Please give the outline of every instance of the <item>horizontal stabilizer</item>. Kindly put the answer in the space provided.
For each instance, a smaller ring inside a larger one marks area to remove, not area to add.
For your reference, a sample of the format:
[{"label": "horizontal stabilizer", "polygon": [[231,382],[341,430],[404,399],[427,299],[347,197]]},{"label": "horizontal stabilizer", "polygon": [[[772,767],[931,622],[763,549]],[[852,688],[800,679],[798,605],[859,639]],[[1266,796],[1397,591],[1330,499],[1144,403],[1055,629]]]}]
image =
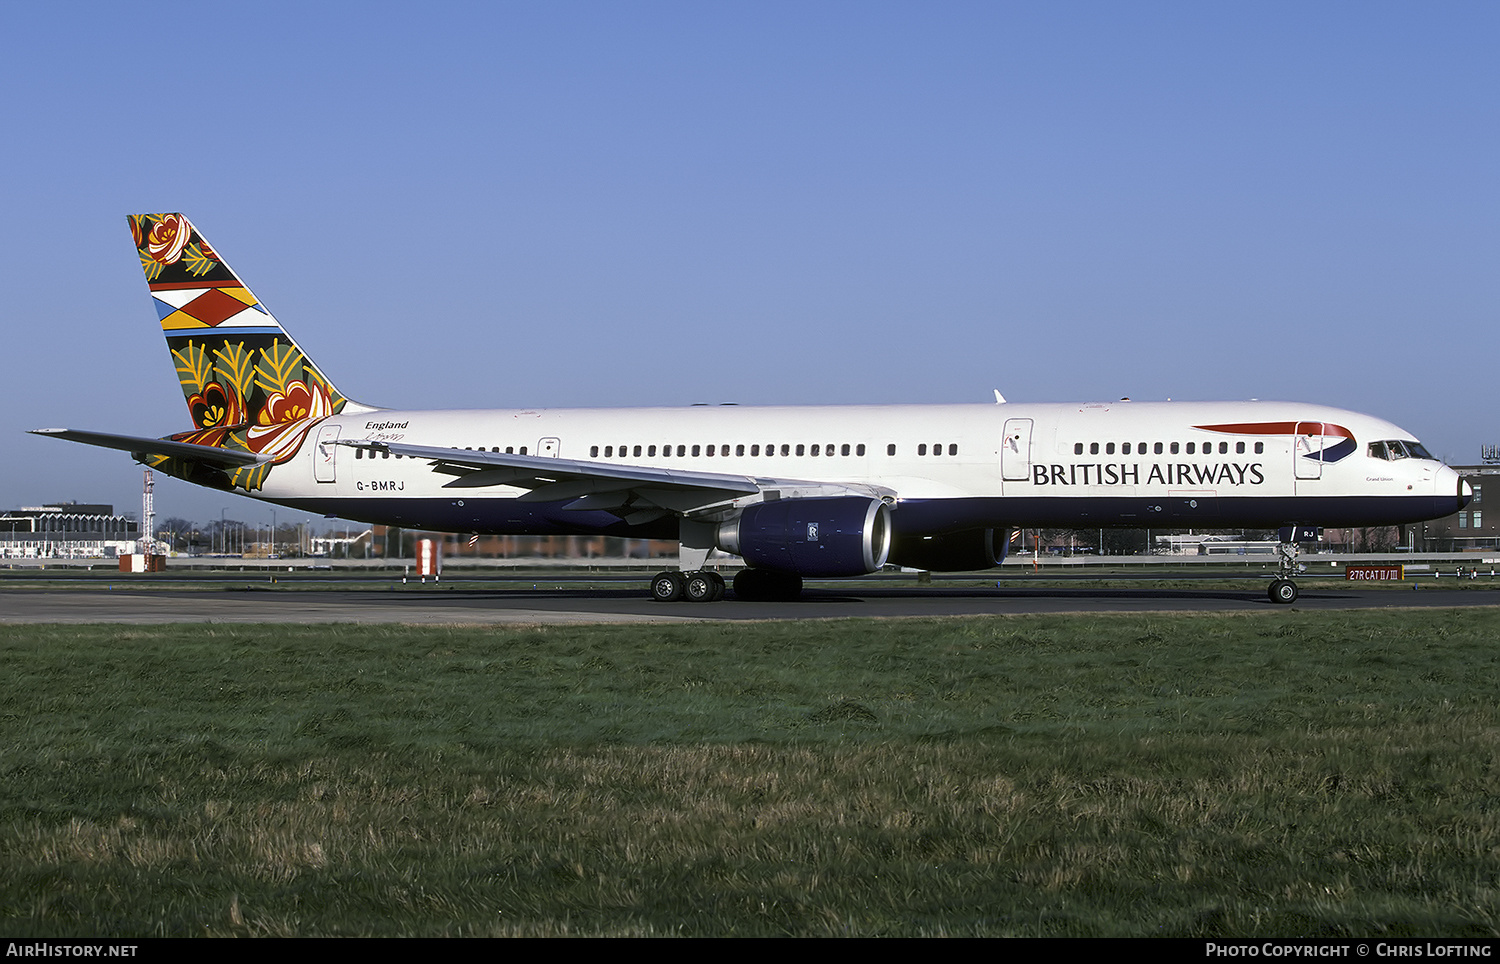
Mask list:
[{"label": "horizontal stabilizer", "polygon": [[247,452],[161,439],[53,428],[47,429],[31,430],[30,434],[60,438],[91,445],[129,452],[138,457],[154,455],[233,468],[256,465],[273,461],[273,457]]}]

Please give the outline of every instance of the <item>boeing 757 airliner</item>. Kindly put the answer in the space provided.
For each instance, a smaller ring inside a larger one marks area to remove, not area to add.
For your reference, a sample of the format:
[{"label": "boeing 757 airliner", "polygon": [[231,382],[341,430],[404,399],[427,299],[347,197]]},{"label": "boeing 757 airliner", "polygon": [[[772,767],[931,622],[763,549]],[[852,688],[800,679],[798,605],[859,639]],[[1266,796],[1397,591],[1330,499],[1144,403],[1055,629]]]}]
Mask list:
[{"label": "boeing 757 airliner", "polygon": [[[1432,457],[1410,433],[1372,416],[1315,405],[1279,402],[1016,404],[957,405],[392,411],[357,402],[343,395],[181,213],[130,216],[130,227],[194,426],[162,439],[60,429],[41,433],[130,452],[138,461],[192,482],[320,514],[409,528],[485,534],[591,534],[679,540],[681,569],[655,575],[650,590],[656,599],[711,601],[724,595],[724,579],[704,565],[714,549],[741,556],[748,565],[733,581],[739,598],[794,598],[806,577],[857,576],[895,565],[938,571],[982,570],[1003,561],[1013,529],[1026,527],[1233,528],[1393,525],[1439,517],[1464,507],[1473,495],[1454,470]],[[1291,603],[1297,595],[1289,552],[1270,598]]]}]

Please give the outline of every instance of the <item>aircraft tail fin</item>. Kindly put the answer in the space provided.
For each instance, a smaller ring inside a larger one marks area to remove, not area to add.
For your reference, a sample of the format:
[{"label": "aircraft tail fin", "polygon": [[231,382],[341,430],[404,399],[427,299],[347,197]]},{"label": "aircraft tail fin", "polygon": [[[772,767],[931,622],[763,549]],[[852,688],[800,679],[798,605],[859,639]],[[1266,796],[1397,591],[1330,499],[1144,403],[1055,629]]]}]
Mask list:
[{"label": "aircraft tail fin", "polygon": [[[134,214],[128,218],[140,259],[195,428],[186,441],[268,455],[280,463],[294,456],[312,423],[342,411],[370,411],[374,409],[346,399],[182,214]],[[256,488],[265,474],[261,470],[255,478],[244,479],[247,488]]]}]

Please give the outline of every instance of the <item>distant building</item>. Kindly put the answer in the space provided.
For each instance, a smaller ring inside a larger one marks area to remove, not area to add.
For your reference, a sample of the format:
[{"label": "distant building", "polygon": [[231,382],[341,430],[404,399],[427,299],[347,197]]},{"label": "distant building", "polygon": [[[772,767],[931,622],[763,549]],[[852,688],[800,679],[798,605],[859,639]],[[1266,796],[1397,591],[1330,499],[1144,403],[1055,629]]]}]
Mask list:
[{"label": "distant building", "polygon": [[46,504],[38,507],[25,507],[0,513],[0,559],[47,558],[83,559],[90,558],[107,559],[134,552],[139,534],[138,525],[134,519],[114,513],[112,505],[75,503]]},{"label": "distant building", "polygon": [[675,541],[635,539],[589,535],[522,536],[514,535],[483,535],[476,537],[460,533],[429,532],[377,525],[372,528],[370,550],[376,558],[410,558],[415,555],[417,539],[434,539],[444,544],[443,557],[448,564],[459,563],[464,557],[475,558],[577,560],[631,558],[645,560],[676,557],[679,548]]}]

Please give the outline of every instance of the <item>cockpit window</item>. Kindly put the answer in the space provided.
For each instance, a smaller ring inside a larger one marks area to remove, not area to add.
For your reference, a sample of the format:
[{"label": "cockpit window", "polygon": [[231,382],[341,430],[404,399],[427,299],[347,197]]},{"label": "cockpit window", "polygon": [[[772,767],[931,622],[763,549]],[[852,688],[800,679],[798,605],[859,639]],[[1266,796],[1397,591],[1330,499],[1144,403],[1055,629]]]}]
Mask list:
[{"label": "cockpit window", "polygon": [[1435,460],[1433,456],[1418,442],[1411,440],[1385,440],[1370,443],[1367,450],[1370,457],[1386,460],[1397,460],[1409,458]]}]

